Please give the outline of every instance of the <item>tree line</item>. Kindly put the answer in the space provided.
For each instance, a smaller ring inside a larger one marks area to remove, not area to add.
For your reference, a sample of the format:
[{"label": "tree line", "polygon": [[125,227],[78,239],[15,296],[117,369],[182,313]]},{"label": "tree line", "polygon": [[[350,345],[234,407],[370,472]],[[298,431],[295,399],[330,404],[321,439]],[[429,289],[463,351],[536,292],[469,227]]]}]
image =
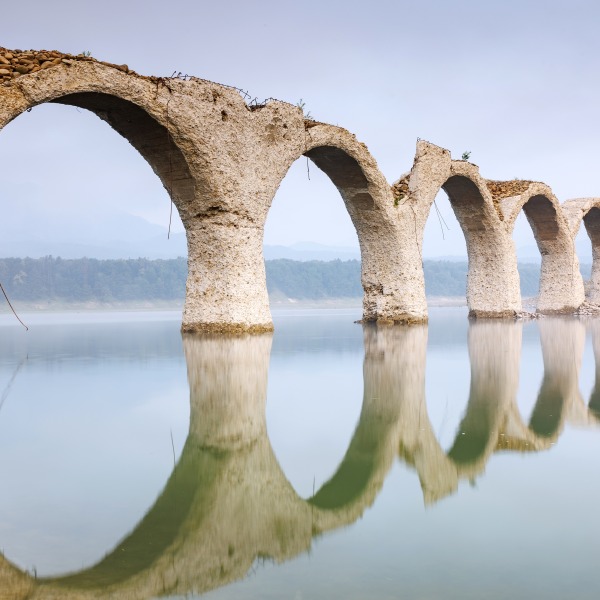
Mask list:
[{"label": "tree line", "polygon": [[[184,297],[187,272],[187,260],[183,258],[165,260],[133,259],[114,260],[80,259],[65,259],[50,256],[39,259],[23,258],[0,258],[0,281],[11,299],[25,301],[98,302],[121,302],[147,300],[180,300]],[[266,260],[267,285],[270,296],[309,300],[361,297],[362,293],[360,278],[360,260],[309,261],[303,262],[286,259]],[[428,296],[465,296],[468,263],[426,260],[424,264],[426,292]],[[539,286],[539,265],[520,264],[521,291],[524,296],[536,296]],[[582,269],[584,277],[589,277],[590,267],[585,265]]]}]

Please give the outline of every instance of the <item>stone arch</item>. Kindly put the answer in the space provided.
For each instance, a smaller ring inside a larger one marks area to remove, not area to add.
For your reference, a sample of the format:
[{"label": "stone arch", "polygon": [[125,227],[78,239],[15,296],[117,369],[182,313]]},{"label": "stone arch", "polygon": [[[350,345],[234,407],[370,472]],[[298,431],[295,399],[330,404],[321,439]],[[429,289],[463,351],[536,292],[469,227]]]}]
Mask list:
[{"label": "stone arch", "polygon": [[3,127],[24,112],[43,103],[65,104],[89,110],[106,122],[123,137],[144,157],[167,191],[185,225],[188,241],[188,279],[186,287],[186,309],[183,320],[183,327],[196,316],[189,310],[193,291],[197,286],[194,281],[195,269],[193,236],[188,225],[198,211],[198,197],[211,197],[209,171],[209,165],[198,153],[184,119],[185,107],[181,105],[180,83],[147,78],[129,74],[117,68],[96,62],[76,61],[69,64],[61,64],[19,78],[9,85],[0,85],[0,135]]},{"label": "stone arch", "polygon": [[514,245],[506,232],[492,196],[477,166],[462,160],[452,160],[449,151],[425,141],[418,141],[415,159],[411,172],[401,178],[394,186],[400,203],[410,206],[416,215],[415,222],[418,232],[418,244],[421,262],[424,228],[432,206],[440,189],[446,192],[466,240],[469,265],[466,294],[470,317],[512,317],[522,310],[518,275]]},{"label": "stone arch", "polygon": [[[476,173],[470,173],[467,164],[455,166],[453,170],[460,172],[450,176],[441,188],[447,193],[466,240],[469,265],[467,284],[467,299],[471,316],[479,317],[496,316],[512,316],[521,309],[520,299],[514,284],[514,266],[511,260],[511,255],[495,207]],[[493,298],[502,298],[504,308],[500,304],[492,310],[487,310],[487,303]]]},{"label": "stone arch", "polygon": [[26,111],[40,104],[49,103],[69,105],[88,110],[106,122],[141,154],[156,174],[183,216],[195,198],[197,182],[193,176],[182,146],[178,141],[179,135],[176,118],[169,118],[165,109],[165,94],[170,93],[162,85],[140,77],[131,77],[119,70],[99,63],[81,62],[70,66],[60,65],[20,79],[10,88],[0,89],[3,106],[0,110],[0,129]]},{"label": "stone arch", "polygon": [[[244,235],[253,229],[233,225],[245,187],[241,182],[239,164],[249,165],[251,161],[231,150],[241,147],[250,111],[236,90],[198,79],[187,80],[144,77],[120,67],[81,57],[65,57],[62,62],[3,83],[0,87],[0,129],[28,109],[46,102],[70,104],[91,110],[127,139],[145,158],[170,194],[185,226],[188,246],[188,275],[182,329],[272,329],[261,310],[253,310],[252,302],[259,303],[263,296],[250,275],[242,273],[244,248],[239,244],[230,244],[230,231],[235,227]],[[242,211],[245,222],[252,219],[246,211]],[[229,254],[223,252],[230,246]]]},{"label": "stone arch", "polygon": [[277,181],[272,194],[265,207],[263,218],[265,220],[276,189],[293,163],[302,156],[310,158],[330,179],[339,191],[357,233],[361,254],[361,280],[364,292],[363,303],[363,318],[366,323],[372,321],[401,323],[425,321],[427,317],[424,296],[420,289],[416,289],[411,280],[422,278],[419,266],[414,260],[414,251],[406,237],[391,188],[379,170],[374,159],[366,147],[345,129],[321,123],[307,121],[303,123],[304,131],[295,148],[279,160]]},{"label": "stone arch", "polygon": [[560,204],[548,186],[541,183],[525,181],[505,182],[514,183],[518,189],[516,195],[499,198],[506,222],[507,231],[512,235],[517,217],[522,209],[532,229],[542,259],[539,294],[537,305],[537,312],[548,314],[559,314],[575,310],[585,301],[584,288],[571,230]]}]

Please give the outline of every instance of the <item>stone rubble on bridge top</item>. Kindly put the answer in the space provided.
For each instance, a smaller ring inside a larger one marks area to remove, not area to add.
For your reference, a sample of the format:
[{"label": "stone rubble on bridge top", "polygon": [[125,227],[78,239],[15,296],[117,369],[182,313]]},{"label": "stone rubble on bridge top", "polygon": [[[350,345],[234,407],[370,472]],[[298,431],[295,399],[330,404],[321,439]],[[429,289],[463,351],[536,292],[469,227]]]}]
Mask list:
[{"label": "stone rubble on bridge top", "polygon": [[520,195],[526,192],[531,185],[536,182],[529,180],[514,179],[508,181],[486,180],[485,183],[493,198],[496,200]]},{"label": "stone rubble on bridge top", "polygon": [[127,73],[134,73],[129,70],[127,65],[117,65],[110,63],[100,61],[86,54],[81,54],[75,55],[62,53],[57,51],[35,50],[24,51],[20,50],[10,50],[0,46],[0,83],[6,83],[18,78],[23,75],[32,74],[38,71],[56,66],[62,63],[68,65],[72,64],[77,61],[100,62],[105,65],[113,67]]}]

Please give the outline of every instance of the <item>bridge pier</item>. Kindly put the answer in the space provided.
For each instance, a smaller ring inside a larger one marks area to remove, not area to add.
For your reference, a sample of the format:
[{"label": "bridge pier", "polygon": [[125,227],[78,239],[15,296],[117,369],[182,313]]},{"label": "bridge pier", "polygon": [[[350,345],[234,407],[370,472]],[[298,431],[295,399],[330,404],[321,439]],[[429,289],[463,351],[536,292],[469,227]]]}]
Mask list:
[{"label": "bridge pier", "polygon": [[234,333],[243,331],[257,333],[271,331],[273,327],[268,298],[262,246],[263,242],[263,228],[250,225],[231,225],[215,223],[206,218],[186,226],[188,246],[188,276],[186,284],[186,295],[182,321],[182,332],[198,332],[205,331]]}]

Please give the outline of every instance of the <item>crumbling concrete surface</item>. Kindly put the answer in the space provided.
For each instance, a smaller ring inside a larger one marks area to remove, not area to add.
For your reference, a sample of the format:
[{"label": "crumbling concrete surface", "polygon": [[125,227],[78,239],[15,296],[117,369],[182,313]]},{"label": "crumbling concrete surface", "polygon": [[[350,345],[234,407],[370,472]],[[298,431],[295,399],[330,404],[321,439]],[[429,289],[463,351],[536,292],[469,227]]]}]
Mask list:
[{"label": "crumbling concrete surface", "polygon": [[[412,170],[390,187],[365,145],[343,128],[305,119],[301,108],[275,100],[249,107],[236,89],[197,78],[166,78],[141,76],[124,65],[106,64],[86,55],[71,55],[53,51],[23,51],[0,48],[0,129],[28,109],[46,102],[69,104],[92,111],[122,135],[144,156],[171,196],[186,229],[188,248],[188,277],[182,327],[183,331],[256,332],[272,330],[262,248],[266,218],[276,191],[294,161],[305,155],[329,176],[338,189],[356,229],[362,252],[363,320],[385,323],[416,323],[428,320],[422,263],[423,230],[436,193],[444,188],[466,237],[469,260],[467,299],[472,317],[513,317],[522,311],[512,229],[517,213],[523,208],[531,224],[543,257],[539,311],[551,313],[574,311],[585,301],[573,240],[574,230],[548,187],[531,181],[500,182],[483,180],[475,164],[453,160],[448,151],[420,140]],[[600,208],[589,209],[584,220],[593,241]],[[600,302],[600,270],[595,277],[589,302]]]}]

